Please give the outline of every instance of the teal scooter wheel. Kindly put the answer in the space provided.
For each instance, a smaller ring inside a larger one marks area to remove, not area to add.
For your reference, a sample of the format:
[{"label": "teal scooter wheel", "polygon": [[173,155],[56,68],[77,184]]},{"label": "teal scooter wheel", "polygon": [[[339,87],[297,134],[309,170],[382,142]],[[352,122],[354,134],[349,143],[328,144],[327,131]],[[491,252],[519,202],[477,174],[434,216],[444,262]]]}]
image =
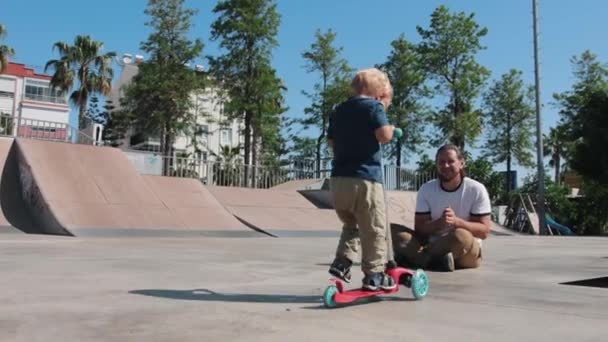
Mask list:
[{"label": "teal scooter wheel", "polygon": [[414,297],[419,300],[426,296],[428,291],[429,283],[428,278],[424,271],[418,268],[414,274],[411,279],[411,290]]},{"label": "teal scooter wheel", "polygon": [[323,302],[326,308],[333,308],[337,306],[337,305],[334,299],[334,295],[339,291],[335,285],[329,285],[325,290],[323,294]]}]

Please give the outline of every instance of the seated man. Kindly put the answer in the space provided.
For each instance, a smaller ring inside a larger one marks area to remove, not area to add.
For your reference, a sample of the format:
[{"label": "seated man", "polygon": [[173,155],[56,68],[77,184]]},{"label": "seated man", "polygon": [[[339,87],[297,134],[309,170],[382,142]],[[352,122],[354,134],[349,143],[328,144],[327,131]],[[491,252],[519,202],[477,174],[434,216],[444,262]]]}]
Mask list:
[{"label": "seated man", "polygon": [[442,271],[452,271],[456,268],[477,268],[481,262],[481,240],[487,238],[491,223],[491,207],[488,193],[484,185],[466,176],[464,172],[465,162],[463,154],[457,146],[448,144],[441,147],[436,154],[437,179],[425,183],[418,191],[415,218],[415,230],[405,228],[400,231],[393,231],[393,242],[397,262],[407,267],[417,267]]}]

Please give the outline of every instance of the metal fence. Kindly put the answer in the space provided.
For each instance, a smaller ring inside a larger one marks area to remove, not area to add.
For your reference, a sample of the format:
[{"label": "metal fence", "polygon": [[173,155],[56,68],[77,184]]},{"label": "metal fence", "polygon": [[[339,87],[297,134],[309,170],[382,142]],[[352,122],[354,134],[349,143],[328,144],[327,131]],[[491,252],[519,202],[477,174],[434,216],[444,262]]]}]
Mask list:
[{"label": "metal fence", "polygon": [[272,166],[262,165],[245,165],[240,162],[228,162],[196,159],[192,158],[166,157],[158,155],[155,162],[148,161],[148,164],[160,165],[160,167],[148,167],[147,170],[161,170],[161,175],[165,176],[193,178],[200,179],[205,185],[246,187],[253,188],[269,188],[289,181],[307,179],[316,179],[330,176],[330,168],[323,168],[317,171],[314,164],[307,161],[285,161]]},{"label": "metal fence", "polygon": [[94,145],[95,143],[94,138],[65,123],[25,118],[16,118],[10,115],[0,115],[0,135],[40,140],[68,142],[70,143]]},{"label": "metal fence", "polygon": [[[166,157],[156,153],[125,151],[129,159],[140,173],[165,176],[195,178],[200,180],[207,185],[248,187],[253,188],[269,188],[289,181],[309,179],[320,179],[330,177],[331,169],[331,159],[322,159],[318,168],[316,159],[308,159],[281,161],[273,165],[245,165],[239,161],[230,162],[177,157]],[[94,138],[65,123],[24,118],[18,119],[10,115],[0,115],[0,136],[8,136],[32,139],[94,145]],[[384,185],[387,190],[402,190],[417,191],[421,185],[435,177],[432,173],[420,173],[406,168],[388,165],[384,165]]]},{"label": "metal fence", "polygon": [[[141,173],[167,176],[199,179],[206,185],[247,187],[252,188],[269,188],[288,181],[311,179],[318,179],[330,177],[331,171],[331,160],[323,160],[319,171],[316,170],[316,162],[312,160],[294,160],[281,162],[272,166],[261,166],[245,165],[239,162],[227,162],[195,159],[193,158],[167,157],[149,154],[143,163],[139,161]],[[417,191],[421,185],[435,177],[435,173],[420,173],[416,171],[401,167],[384,165],[384,187],[389,190]],[[135,163],[136,158],[129,158]]]},{"label": "metal fence", "polygon": [[391,190],[412,191],[417,191],[425,183],[435,178],[436,176],[435,172],[422,172],[393,165],[384,165],[384,183],[385,189]]}]

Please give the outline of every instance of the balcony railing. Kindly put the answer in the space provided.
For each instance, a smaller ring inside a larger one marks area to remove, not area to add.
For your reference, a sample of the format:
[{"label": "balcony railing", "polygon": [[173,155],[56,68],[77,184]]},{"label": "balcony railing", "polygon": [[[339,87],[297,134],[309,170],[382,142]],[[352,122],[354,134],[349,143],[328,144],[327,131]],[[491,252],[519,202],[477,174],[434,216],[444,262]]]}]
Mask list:
[{"label": "balcony railing", "polygon": [[46,95],[30,94],[26,94],[28,93],[24,94],[24,99],[26,100],[30,100],[34,101],[51,103],[60,104],[67,104],[66,98],[65,97],[55,96]]},{"label": "balcony railing", "polygon": [[18,119],[8,115],[0,115],[0,136],[8,136],[32,139],[52,141],[59,141],[72,143],[93,145],[95,141],[92,137],[65,123],[25,118]]}]

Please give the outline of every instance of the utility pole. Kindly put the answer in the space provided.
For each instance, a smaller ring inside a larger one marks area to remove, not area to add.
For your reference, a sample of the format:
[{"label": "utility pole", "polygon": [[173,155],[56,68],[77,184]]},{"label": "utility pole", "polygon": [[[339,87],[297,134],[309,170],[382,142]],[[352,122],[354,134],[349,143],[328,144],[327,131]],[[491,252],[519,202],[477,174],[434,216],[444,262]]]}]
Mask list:
[{"label": "utility pole", "polygon": [[545,203],[544,166],[543,155],[542,132],[540,88],[540,78],[538,46],[537,2],[536,0],[532,0],[533,14],[534,61],[535,81],[536,126],[537,140],[537,179],[538,177],[537,211],[539,219],[539,233],[542,235],[547,235],[547,228],[545,220]]}]

